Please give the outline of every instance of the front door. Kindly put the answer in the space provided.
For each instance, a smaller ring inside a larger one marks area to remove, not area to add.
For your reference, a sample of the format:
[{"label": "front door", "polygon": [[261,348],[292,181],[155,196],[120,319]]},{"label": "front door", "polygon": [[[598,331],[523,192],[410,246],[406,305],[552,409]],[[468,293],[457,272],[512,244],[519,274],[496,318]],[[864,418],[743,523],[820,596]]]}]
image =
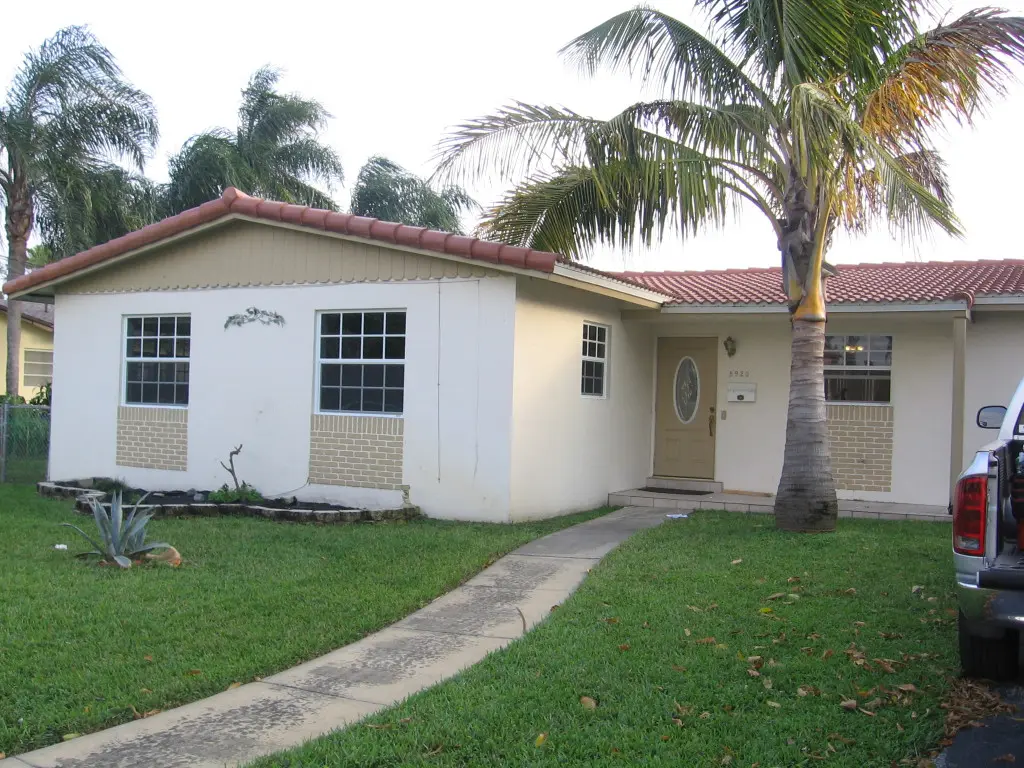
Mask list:
[{"label": "front door", "polygon": [[655,421],[654,474],[658,476],[714,479],[717,384],[717,338],[659,338],[658,343]]}]

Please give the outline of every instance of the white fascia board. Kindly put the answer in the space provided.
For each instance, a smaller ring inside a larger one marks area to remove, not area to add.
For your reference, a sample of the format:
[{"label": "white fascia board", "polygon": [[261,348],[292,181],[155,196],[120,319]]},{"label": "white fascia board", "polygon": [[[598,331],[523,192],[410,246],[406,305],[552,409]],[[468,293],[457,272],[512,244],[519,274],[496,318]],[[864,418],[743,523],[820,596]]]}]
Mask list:
[{"label": "white fascia board", "polygon": [[668,301],[672,301],[674,297],[651,290],[639,287],[612,277],[596,274],[592,272],[561,263],[556,263],[554,267],[554,274],[592,285],[615,291],[642,299],[663,304]]},{"label": "white fascia board", "polygon": [[974,301],[974,305],[989,306],[1024,305],[1024,295],[994,295],[992,296],[977,296]]}]

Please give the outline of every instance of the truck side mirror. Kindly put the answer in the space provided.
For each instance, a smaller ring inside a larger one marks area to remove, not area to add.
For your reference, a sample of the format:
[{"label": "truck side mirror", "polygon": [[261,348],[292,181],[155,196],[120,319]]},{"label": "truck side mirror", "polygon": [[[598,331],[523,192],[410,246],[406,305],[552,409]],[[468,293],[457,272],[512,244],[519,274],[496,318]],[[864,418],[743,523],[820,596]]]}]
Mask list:
[{"label": "truck side mirror", "polygon": [[982,408],[978,411],[977,418],[977,426],[984,429],[1000,429],[1007,410],[1005,406],[991,405]]}]

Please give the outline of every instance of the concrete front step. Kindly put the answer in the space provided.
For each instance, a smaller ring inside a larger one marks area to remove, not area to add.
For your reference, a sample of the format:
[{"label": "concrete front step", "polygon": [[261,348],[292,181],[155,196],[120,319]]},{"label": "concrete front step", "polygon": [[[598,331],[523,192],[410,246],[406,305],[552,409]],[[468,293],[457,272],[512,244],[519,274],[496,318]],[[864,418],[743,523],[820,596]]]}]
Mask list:
[{"label": "concrete front step", "polygon": [[[609,504],[615,506],[647,506],[685,512],[700,509],[762,514],[771,514],[774,510],[774,497],[731,493],[716,493],[700,496],[693,496],[634,489],[609,494]],[[843,518],[932,521],[949,523],[952,519],[945,507],[934,506],[846,500],[840,499],[839,504],[839,516]]]},{"label": "concrete front step", "polygon": [[683,491],[688,491],[712,493],[721,493],[724,489],[723,483],[702,479],[681,478],[652,476],[647,479],[645,487],[656,489],[662,488]]}]

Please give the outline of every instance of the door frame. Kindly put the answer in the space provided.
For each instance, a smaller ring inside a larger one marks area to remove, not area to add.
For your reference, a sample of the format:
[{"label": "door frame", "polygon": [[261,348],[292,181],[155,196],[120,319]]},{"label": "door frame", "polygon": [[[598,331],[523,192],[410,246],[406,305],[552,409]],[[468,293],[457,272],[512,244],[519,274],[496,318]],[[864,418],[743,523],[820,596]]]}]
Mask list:
[{"label": "door frame", "polygon": [[[658,346],[662,338],[683,339],[712,339],[716,340],[715,351],[716,378],[720,371],[720,363],[718,351],[721,340],[721,336],[716,333],[708,333],[697,335],[686,333],[673,334],[656,332],[653,337],[651,371],[651,408],[649,422],[650,426],[649,453],[649,464],[648,477],[654,477],[657,417],[658,357]],[[721,419],[721,412],[718,401],[718,390],[716,386],[715,398],[716,418],[716,428],[714,465],[715,469],[712,481],[717,481],[718,470],[717,449],[718,451],[717,428]]]}]

